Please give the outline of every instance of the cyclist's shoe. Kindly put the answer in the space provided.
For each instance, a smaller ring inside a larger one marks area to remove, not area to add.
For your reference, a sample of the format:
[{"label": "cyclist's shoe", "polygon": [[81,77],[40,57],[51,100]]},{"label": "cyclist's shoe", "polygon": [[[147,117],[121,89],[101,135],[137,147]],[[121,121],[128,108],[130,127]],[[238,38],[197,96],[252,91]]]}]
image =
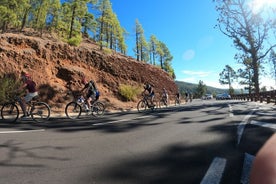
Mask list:
[{"label": "cyclist's shoe", "polygon": [[89,109],[87,112],[86,110],[86,115],[91,115],[92,113]]},{"label": "cyclist's shoe", "polygon": [[29,117],[29,115],[23,115],[19,118],[24,119],[25,119]]},{"label": "cyclist's shoe", "polygon": [[91,115],[92,114],[91,109],[87,108],[85,109],[86,115]]}]

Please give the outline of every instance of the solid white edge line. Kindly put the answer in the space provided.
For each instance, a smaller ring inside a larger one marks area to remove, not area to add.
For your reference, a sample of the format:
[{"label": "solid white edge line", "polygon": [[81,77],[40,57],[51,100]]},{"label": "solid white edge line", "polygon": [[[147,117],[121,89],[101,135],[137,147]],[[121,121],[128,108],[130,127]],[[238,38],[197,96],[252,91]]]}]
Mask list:
[{"label": "solid white edge line", "polygon": [[276,129],[276,124],[264,122],[252,120],[250,123],[251,124],[259,126],[266,127],[274,129]]},{"label": "solid white edge line", "polygon": [[38,130],[26,130],[22,131],[24,130],[20,131],[0,131],[0,134],[14,133],[20,133],[33,132],[41,132],[46,130],[44,129],[40,129]]},{"label": "solid white edge line", "polygon": [[204,177],[200,183],[201,184],[219,184],[223,174],[226,164],[227,160],[225,158],[215,157],[212,162]]},{"label": "solid white edge line", "polygon": [[254,110],[250,111],[250,113],[245,116],[242,122],[238,125],[237,130],[237,137],[238,135],[237,140],[237,145],[239,145],[244,129],[245,125],[248,124],[249,119],[253,113],[254,113],[256,109],[252,109]]}]

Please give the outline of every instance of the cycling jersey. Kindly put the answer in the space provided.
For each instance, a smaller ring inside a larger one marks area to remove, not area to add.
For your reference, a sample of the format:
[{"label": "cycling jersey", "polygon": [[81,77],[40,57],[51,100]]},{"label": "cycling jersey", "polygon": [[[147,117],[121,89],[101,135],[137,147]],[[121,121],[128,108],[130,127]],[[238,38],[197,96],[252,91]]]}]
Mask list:
[{"label": "cycling jersey", "polygon": [[96,93],[94,92],[98,91],[96,86],[94,82],[94,80],[93,82],[92,80],[88,82],[85,86],[86,89],[87,87],[89,91],[93,93]]},{"label": "cycling jersey", "polygon": [[36,88],[34,87],[36,87],[36,83],[35,82],[31,80],[27,80],[25,83],[27,84],[26,89],[27,89],[29,93],[33,93],[36,92]]}]

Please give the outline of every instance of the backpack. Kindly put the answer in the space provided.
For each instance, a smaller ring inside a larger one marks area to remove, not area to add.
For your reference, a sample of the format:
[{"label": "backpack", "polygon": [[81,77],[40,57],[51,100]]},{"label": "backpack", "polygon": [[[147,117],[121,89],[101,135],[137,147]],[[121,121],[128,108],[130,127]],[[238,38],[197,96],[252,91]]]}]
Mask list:
[{"label": "backpack", "polygon": [[97,91],[98,91],[95,83],[92,79],[90,82],[89,80],[88,87],[89,85],[89,90],[94,92]]}]

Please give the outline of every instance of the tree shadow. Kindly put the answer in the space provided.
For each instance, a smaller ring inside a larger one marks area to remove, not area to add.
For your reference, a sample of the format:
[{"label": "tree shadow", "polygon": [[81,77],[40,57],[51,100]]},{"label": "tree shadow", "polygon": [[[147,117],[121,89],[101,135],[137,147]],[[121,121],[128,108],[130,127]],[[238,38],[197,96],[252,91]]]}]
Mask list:
[{"label": "tree shadow", "polygon": [[[66,161],[70,159],[58,156],[52,156],[48,150],[57,150],[62,151],[67,150],[72,148],[70,147],[57,147],[46,145],[48,146],[43,146],[27,148],[22,148],[23,143],[21,142],[17,142],[12,140],[8,140],[0,145],[0,149],[2,153],[6,153],[5,155],[3,154],[0,162],[0,166],[3,167],[46,167],[46,165],[41,164],[40,160],[49,160],[62,161]],[[16,162],[17,158],[22,159],[22,157],[25,159],[30,159],[33,161],[29,163]],[[42,155],[41,150],[43,150],[43,154]]]},{"label": "tree shadow", "polygon": [[[222,138],[204,143],[191,145],[184,142],[167,146],[153,152],[148,152],[141,154],[138,152],[128,150],[129,156],[116,159],[112,165],[113,166],[104,167],[96,177],[99,183],[125,183],[162,184],[173,183],[171,184],[183,183],[196,184],[200,183],[214,158],[219,157],[227,160],[225,169],[222,177],[221,184],[227,184],[240,183],[242,171],[244,155],[245,152],[255,155],[260,148],[264,143],[273,133],[273,131],[266,130],[260,132],[248,129],[256,134],[244,137],[240,145],[236,145],[236,122],[233,122],[225,124],[212,126],[205,131],[222,134]],[[89,174],[82,176],[82,179],[89,181]]]}]

